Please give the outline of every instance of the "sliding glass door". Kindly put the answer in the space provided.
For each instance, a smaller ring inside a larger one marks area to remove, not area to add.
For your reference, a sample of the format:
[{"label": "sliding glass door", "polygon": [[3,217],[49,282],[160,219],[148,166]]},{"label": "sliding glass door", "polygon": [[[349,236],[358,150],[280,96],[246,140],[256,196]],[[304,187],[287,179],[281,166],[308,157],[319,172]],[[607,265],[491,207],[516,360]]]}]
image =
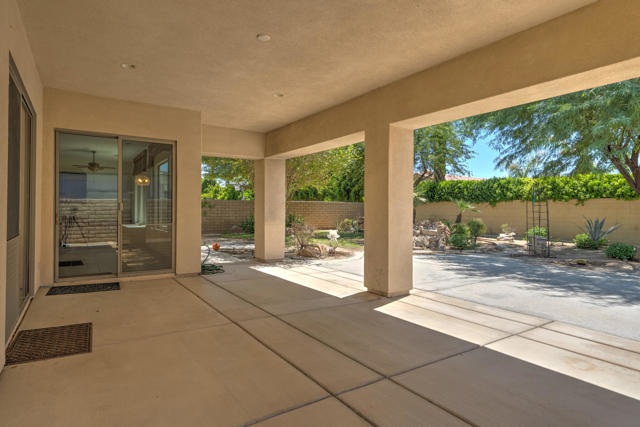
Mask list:
[{"label": "sliding glass door", "polygon": [[173,266],[173,212],[172,208],[173,192],[173,148],[171,144],[130,140],[125,139],[122,144],[122,206],[121,219],[122,241],[122,255],[121,264],[123,273],[143,271],[168,270]]},{"label": "sliding glass door", "polygon": [[59,133],[58,138],[58,278],[83,276],[117,274],[118,267],[118,138],[65,133]]},{"label": "sliding glass door", "polygon": [[173,185],[174,175],[173,144],[113,136],[91,135],[66,132],[58,132],[57,137],[58,156],[57,179],[57,232],[58,238],[57,279],[90,276],[115,276],[122,274],[171,271],[173,267]]}]

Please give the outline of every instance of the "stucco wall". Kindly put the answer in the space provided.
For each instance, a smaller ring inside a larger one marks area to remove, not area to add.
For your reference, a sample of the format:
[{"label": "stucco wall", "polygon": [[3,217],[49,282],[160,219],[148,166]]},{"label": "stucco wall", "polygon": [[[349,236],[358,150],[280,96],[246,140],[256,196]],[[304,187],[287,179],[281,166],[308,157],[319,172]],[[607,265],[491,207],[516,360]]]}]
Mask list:
[{"label": "stucco wall", "polygon": [[176,157],[177,189],[175,196],[176,210],[176,274],[196,273],[200,271],[199,259],[201,230],[200,207],[202,138],[201,113],[192,111],[92,96],[78,93],[46,88],[44,92],[44,117],[42,166],[39,170],[43,179],[40,215],[42,228],[40,249],[41,265],[41,284],[53,282],[54,219],[55,147],[55,129],[64,129],[151,138],[176,141]]},{"label": "stucco wall", "polygon": [[[636,245],[640,244],[640,200],[629,201],[612,199],[594,199],[585,201],[584,205],[578,204],[574,201],[566,202],[549,202],[550,228],[551,237],[555,239],[571,241],[576,234],[583,232],[578,228],[584,226],[585,218],[607,218],[605,225],[622,224],[620,228],[610,235],[609,240],[622,242]],[[526,231],[525,218],[525,202],[506,202],[497,204],[494,208],[488,204],[477,204],[480,213],[466,212],[463,216],[463,222],[473,218],[481,218],[487,226],[487,234],[497,234],[501,232],[501,225],[506,223],[510,225],[516,233],[521,234]],[[455,220],[458,211],[452,202],[440,202],[422,205],[417,208],[417,220],[446,218],[451,221]]]},{"label": "stucco wall", "polygon": [[[286,206],[286,214],[293,213],[304,218],[305,222],[319,229],[336,228],[336,223],[345,218],[355,218],[364,214],[363,203],[312,201],[287,201]],[[239,226],[242,221],[254,215],[254,203],[250,200],[205,200],[202,212],[202,234],[228,233],[234,225]]]}]

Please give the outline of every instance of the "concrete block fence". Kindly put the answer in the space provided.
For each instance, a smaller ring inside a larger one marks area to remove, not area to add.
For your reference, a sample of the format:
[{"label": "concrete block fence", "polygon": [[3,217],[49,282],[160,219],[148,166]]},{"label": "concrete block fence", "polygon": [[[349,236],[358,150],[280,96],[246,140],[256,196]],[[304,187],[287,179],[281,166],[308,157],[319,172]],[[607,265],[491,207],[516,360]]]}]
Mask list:
[{"label": "concrete block fence", "polygon": [[[354,218],[364,215],[364,203],[311,201],[287,201],[286,206],[287,216],[291,213],[303,217],[306,222],[318,229],[328,229],[335,228],[337,223],[346,218]],[[241,222],[253,215],[253,201],[247,200],[204,200],[202,211],[202,234],[228,233],[234,225],[239,226]]]}]

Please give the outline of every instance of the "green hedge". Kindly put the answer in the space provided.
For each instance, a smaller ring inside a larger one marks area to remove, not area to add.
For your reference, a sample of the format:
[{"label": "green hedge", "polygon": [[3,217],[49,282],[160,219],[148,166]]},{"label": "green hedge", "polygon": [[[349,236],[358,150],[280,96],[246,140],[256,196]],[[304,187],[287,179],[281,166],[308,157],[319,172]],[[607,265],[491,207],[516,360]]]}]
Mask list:
[{"label": "green hedge", "polygon": [[417,186],[417,193],[421,195],[429,202],[435,202],[450,201],[455,198],[473,203],[487,203],[494,205],[500,202],[522,200],[531,200],[533,186],[537,182],[539,192],[545,194],[548,199],[556,201],[565,201],[576,200],[581,203],[588,199],[605,198],[611,198],[629,200],[640,198],[631,188],[621,175],[586,174],[573,176],[535,178],[493,178],[481,181],[448,181],[442,182],[424,181]]}]

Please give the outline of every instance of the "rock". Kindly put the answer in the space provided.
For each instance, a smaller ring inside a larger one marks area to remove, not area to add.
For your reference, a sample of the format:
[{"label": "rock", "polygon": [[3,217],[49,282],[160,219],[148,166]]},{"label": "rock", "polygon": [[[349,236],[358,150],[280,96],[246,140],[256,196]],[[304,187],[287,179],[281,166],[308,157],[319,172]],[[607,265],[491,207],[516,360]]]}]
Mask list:
[{"label": "rock", "polygon": [[298,251],[298,255],[303,257],[318,258],[324,258],[328,254],[330,249],[327,245],[321,244],[315,244],[311,245],[305,245],[302,249]]},{"label": "rock", "polygon": [[413,233],[414,248],[421,249],[445,250],[450,234],[449,228],[443,223],[439,221],[435,222],[427,220],[417,225],[414,226]]},{"label": "rock", "polygon": [[509,241],[513,241],[515,238],[516,233],[512,232],[510,233],[500,233],[502,234],[498,235],[497,240]]}]

